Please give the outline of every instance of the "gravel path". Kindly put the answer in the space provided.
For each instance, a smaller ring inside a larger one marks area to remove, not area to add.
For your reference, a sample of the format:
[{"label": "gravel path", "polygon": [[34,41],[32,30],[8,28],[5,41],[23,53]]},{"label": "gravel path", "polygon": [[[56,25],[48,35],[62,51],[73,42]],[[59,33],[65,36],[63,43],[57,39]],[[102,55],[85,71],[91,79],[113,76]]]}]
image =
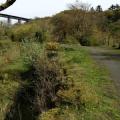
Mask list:
[{"label": "gravel path", "polygon": [[93,58],[101,64],[105,65],[106,67],[109,71],[112,79],[115,85],[118,92],[118,96],[120,97],[120,50],[115,50],[103,48],[91,47],[86,47],[86,49],[88,49]]}]

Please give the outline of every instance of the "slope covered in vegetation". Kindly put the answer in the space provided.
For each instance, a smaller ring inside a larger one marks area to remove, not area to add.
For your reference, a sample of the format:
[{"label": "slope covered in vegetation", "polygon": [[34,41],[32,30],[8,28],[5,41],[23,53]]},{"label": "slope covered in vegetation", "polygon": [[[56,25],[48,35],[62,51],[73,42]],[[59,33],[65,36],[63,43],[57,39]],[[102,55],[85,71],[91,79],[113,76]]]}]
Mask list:
[{"label": "slope covered in vegetation", "polygon": [[86,50],[86,49],[80,45],[98,45],[96,46],[107,45],[113,46],[119,48],[119,35],[120,31],[119,26],[120,21],[119,20],[120,6],[114,9],[110,9],[106,11],[101,10],[100,6],[98,6],[96,11],[92,9],[90,10],[81,8],[76,10],[76,6],[72,6],[71,10],[64,11],[54,16],[49,18],[37,19],[30,22],[22,25],[17,24],[12,26],[8,26],[5,24],[1,23],[0,32],[0,102],[0,116],[1,120],[61,120],[119,120],[120,118],[119,103],[114,86],[112,82],[109,77],[109,74],[105,68],[97,65]]}]

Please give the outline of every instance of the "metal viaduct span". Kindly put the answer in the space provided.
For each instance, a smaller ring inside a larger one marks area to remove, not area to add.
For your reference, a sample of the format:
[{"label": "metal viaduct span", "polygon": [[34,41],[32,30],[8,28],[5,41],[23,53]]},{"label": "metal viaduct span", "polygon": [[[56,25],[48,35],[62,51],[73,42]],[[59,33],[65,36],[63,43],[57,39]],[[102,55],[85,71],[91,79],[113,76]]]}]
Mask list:
[{"label": "metal viaduct span", "polygon": [[7,18],[7,23],[10,24],[11,24],[11,20],[14,19],[14,20],[18,20],[18,23],[21,24],[23,20],[25,22],[29,22],[31,19],[26,18],[22,17],[20,17],[12,15],[4,14],[0,13],[0,17]]},{"label": "metal viaduct span", "polygon": [[[19,25],[22,21],[27,22],[28,22],[32,19],[29,19],[21,17],[11,15],[5,14],[0,13],[0,17],[7,18],[8,25],[9,24],[11,24],[11,20],[13,19],[18,20]],[[17,1],[15,0],[5,0],[7,1],[1,4],[0,5],[0,11],[2,11],[6,9],[12,5]]]}]

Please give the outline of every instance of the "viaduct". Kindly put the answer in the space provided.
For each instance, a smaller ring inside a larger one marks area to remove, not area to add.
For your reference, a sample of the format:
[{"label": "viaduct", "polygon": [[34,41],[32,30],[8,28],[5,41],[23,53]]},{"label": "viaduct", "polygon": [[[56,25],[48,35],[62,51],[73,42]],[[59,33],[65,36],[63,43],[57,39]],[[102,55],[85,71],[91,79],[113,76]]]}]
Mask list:
[{"label": "viaduct", "polygon": [[7,23],[10,24],[11,24],[11,20],[14,19],[14,20],[18,20],[18,22],[20,25],[22,21],[27,22],[29,22],[31,19],[26,18],[22,17],[20,17],[12,15],[4,14],[0,13],[0,17],[7,18]]},{"label": "viaduct", "polygon": [[[25,18],[11,15],[5,14],[0,13],[0,17],[7,18],[8,25],[9,24],[11,24],[11,20],[13,19],[18,20],[18,22],[20,25],[22,21],[27,22],[31,21],[30,20],[30,19]],[[6,9],[12,5],[17,1],[15,0],[5,0],[7,1],[1,4],[0,5],[0,11],[2,11]]]}]

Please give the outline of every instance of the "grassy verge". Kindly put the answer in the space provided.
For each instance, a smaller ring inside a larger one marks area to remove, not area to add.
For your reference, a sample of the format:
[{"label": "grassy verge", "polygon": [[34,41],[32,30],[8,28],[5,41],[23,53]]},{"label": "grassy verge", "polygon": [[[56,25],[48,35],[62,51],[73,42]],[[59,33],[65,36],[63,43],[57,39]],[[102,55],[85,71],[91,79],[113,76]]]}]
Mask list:
[{"label": "grassy verge", "polygon": [[[69,78],[74,80],[73,81],[73,86],[71,89],[58,93],[63,99],[72,104],[66,104],[60,106],[62,107],[58,107],[47,112],[42,114],[42,120],[119,120],[120,118],[120,112],[118,106],[118,100],[115,89],[112,82],[109,78],[109,74],[106,69],[102,66],[96,65],[98,64],[94,61],[92,59],[86,50],[76,45],[67,46],[62,44],[61,49],[61,53],[62,62],[64,62],[66,67],[68,70]],[[78,92],[80,100],[76,98],[76,89]],[[75,106],[79,105],[77,104],[80,104],[79,108]]]},{"label": "grassy verge", "polygon": [[15,64],[19,64],[16,60],[17,58],[18,60],[19,50],[18,51],[17,46],[14,45],[13,46],[11,42],[7,41],[0,41],[0,120],[4,120],[5,115],[8,108],[8,106],[10,106],[14,101],[14,95],[15,95],[18,88],[19,88],[20,84],[18,80],[16,80],[12,77],[11,76],[10,72],[12,71],[14,73],[19,69],[18,65],[16,65],[16,70],[15,68]]},{"label": "grassy verge", "polygon": [[[15,97],[22,84],[26,84],[26,80],[23,80],[20,75],[24,73],[29,69],[28,65],[25,64],[31,61],[28,60],[32,57],[32,53],[39,54],[40,54],[41,48],[41,46],[39,44],[35,43],[26,43],[22,44],[10,42],[12,43],[8,44],[10,43],[4,42],[0,42],[1,43],[0,50],[0,120],[4,120],[4,118],[6,114],[9,110],[8,110],[13,103],[14,103]],[[7,43],[7,45],[5,44]],[[29,74],[28,75],[29,77]]]},{"label": "grassy verge", "polygon": [[[62,102],[58,102],[58,104],[56,104],[56,108],[52,109],[47,112],[42,113],[40,116],[40,120],[120,120],[120,114],[117,100],[118,100],[115,89],[112,82],[109,78],[109,74],[107,70],[102,66],[96,65],[98,64],[94,61],[92,59],[86,50],[78,45],[61,45],[59,53],[61,62],[66,69],[67,69],[67,73],[68,77],[67,84],[70,84],[70,88],[65,90],[61,90],[57,93],[58,95],[62,100]],[[0,116],[1,120],[3,120],[6,112],[6,108],[13,102],[13,98],[17,90],[20,86],[19,80],[13,80],[12,78],[8,78],[8,79],[4,81],[0,81]],[[12,73],[17,72],[15,71],[21,72],[22,70],[22,72],[27,69],[24,64],[24,63],[18,56],[18,54],[14,55],[16,55],[11,57],[15,59],[12,59],[9,64],[5,64],[5,65],[2,70],[0,68],[0,71],[5,73],[6,72],[12,71]],[[29,51],[32,50],[36,53],[40,53],[40,51],[41,47],[37,47],[35,43],[34,45],[31,45],[35,48],[31,50],[31,46],[27,46],[25,50],[26,52],[30,47]],[[0,63],[2,64],[5,62],[3,61]]]},{"label": "grassy verge", "polygon": [[8,106],[10,106],[13,102],[14,96],[20,84],[19,83],[19,82],[12,80],[9,79],[9,80],[4,81],[4,84],[1,80],[0,83],[0,120],[4,120],[5,114],[8,108]]}]

